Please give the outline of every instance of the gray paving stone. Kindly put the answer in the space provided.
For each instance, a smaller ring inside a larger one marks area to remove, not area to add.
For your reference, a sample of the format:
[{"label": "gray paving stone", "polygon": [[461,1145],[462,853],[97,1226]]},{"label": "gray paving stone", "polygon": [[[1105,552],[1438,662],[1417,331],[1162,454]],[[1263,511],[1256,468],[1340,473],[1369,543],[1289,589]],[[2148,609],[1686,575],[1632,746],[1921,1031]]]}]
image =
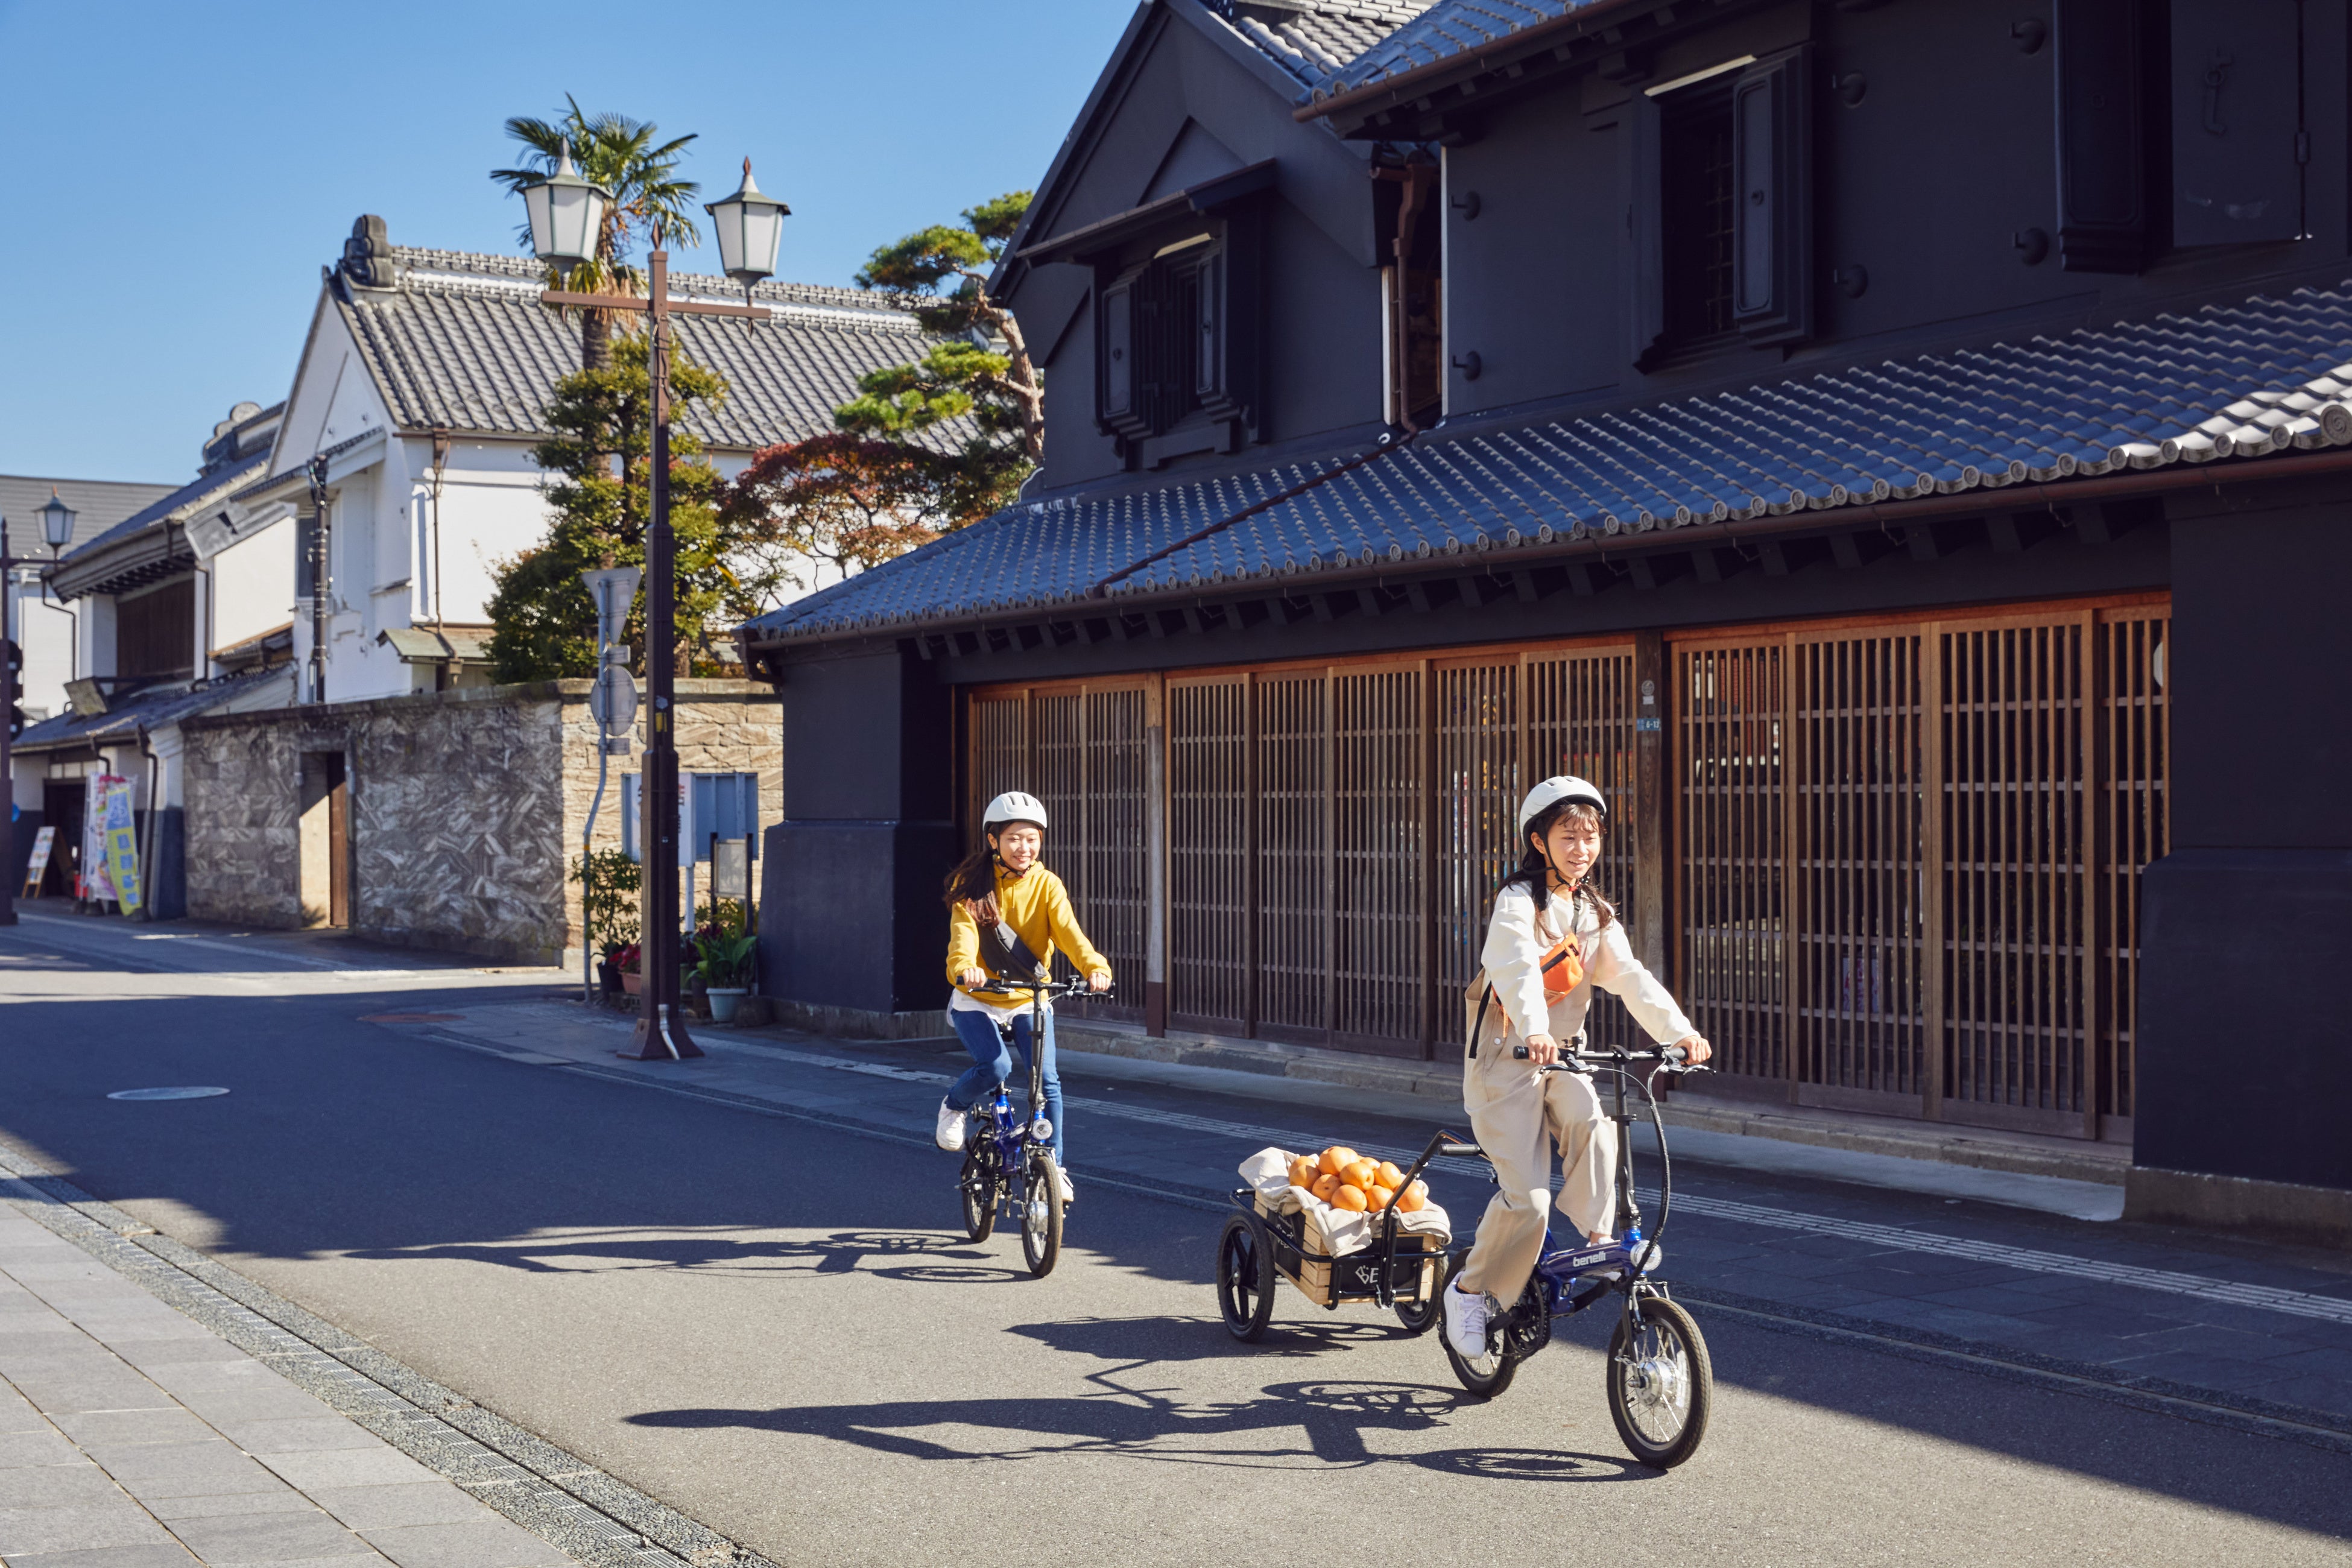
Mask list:
[{"label": "gray paving stone", "polygon": [[308,1492],[315,1489],[410,1483],[438,1479],[421,1464],[379,1442],[372,1448],[259,1456],[259,1461],[297,1488]]},{"label": "gray paving stone", "polygon": [[238,1363],[251,1360],[244,1352],[209,1334],[194,1337],[164,1338],[131,1342],[110,1346],[121,1358],[142,1371],[189,1363]]},{"label": "gray paving stone", "polygon": [[123,1495],[110,1477],[94,1465],[87,1463],[45,1466],[0,1470],[0,1508],[33,1509],[103,1503],[119,1500]]},{"label": "gray paving stone", "polygon": [[218,1494],[201,1494],[190,1497],[142,1500],[144,1507],[168,1525],[179,1521],[231,1516],[308,1511],[313,1502],[291,1488],[279,1486],[276,1489]]},{"label": "gray paving stone", "polygon": [[148,1408],[61,1414],[55,1417],[57,1426],[74,1441],[86,1448],[151,1444],[182,1444],[205,1441],[216,1436],[209,1426],[186,1411],[165,1402],[167,1397],[159,1390],[152,1392]]},{"label": "gray paving stone", "polygon": [[47,1430],[49,1426],[46,1418],[9,1385],[0,1382],[0,1435]]},{"label": "gray paving stone", "polygon": [[476,1522],[497,1516],[486,1506],[447,1481],[434,1481],[355,1487],[320,1487],[307,1493],[310,1499],[354,1530],[363,1532],[401,1527]]},{"label": "gray paving stone", "polygon": [[568,1568],[571,1561],[535,1537],[504,1519],[495,1517],[485,1522],[423,1525],[365,1531],[365,1540],[403,1568]]},{"label": "gray paving stone", "polygon": [[63,1414],[145,1408],[157,1403],[154,1385],[119,1365],[111,1374],[86,1373],[51,1374],[43,1373],[10,1373],[10,1380],[39,1409],[53,1417]]},{"label": "gray paving stone", "polygon": [[290,1390],[294,1385],[271,1369],[247,1357],[227,1362],[200,1361],[152,1364],[144,1370],[150,1380],[180,1398],[198,1390],[224,1391]]},{"label": "gray paving stone", "polygon": [[0,1470],[18,1468],[70,1465],[85,1462],[84,1458],[69,1442],[45,1423],[41,1430],[0,1436]]},{"label": "gray paving stone", "polygon": [[381,1441],[351,1420],[323,1408],[318,1415],[307,1418],[248,1420],[217,1424],[223,1435],[249,1453],[257,1456],[382,1447]]},{"label": "gray paving stone", "polygon": [[225,1428],[236,1423],[327,1418],[337,1418],[331,1408],[310,1394],[289,1385],[272,1387],[240,1386],[226,1389],[196,1389],[176,1395],[184,1405],[216,1427]]},{"label": "gray paving stone", "polygon": [[324,1512],[312,1508],[308,1511],[194,1519],[174,1522],[173,1532],[212,1568],[234,1568],[245,1564],[355,1556],[369,1552],[368,1544]]},{"label": "gray paving stone", "polygon": [[267,1469],[224,1440],[216,1438],[204,1443],[168,1445],[138,1445],[89,1450],[90,1456],[133,1496],[143,1500],[271,1489],[278,1483]]},{"label": "gray paving stone", "polygon": [[130,1500],[119,1498],[103,1503],[20,1509],[0,1507],[0,1558],[12,1560],[21,1555],[110,1546],[167,1543],[171,1539],[163,1527]]},{"label": "gray paving stone", "polygon": [[9,1559],[11,1568],[196,1568],[197,1560],[175,1541],[159,1544],[139,1544],[19,1555]]}]

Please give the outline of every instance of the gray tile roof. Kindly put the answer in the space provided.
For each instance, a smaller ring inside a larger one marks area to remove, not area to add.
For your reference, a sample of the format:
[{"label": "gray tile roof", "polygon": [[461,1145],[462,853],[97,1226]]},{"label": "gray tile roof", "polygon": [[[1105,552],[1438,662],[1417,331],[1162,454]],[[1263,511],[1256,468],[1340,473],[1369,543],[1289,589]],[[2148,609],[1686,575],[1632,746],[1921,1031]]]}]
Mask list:
[{"label": "gray tile roof", "polygon": [[173,484],[106,481],[0,475],[0,516],[8,520],[10,551],[19,557],[46,555],[46,543],[36,510],[48,500],[53,485],[62,500],[77,511],[73,537],[67,545],[68,551],[79,548],[179,488]]},{"label": "gray tile roof", "polygon": [[[436,427],[535,439],[548,433],[540,417],[558,379],[580,367],[579,321],[538,303],[544,274],[529,258],[394,247],[403,276],[394,290],[352,289],[336,300],[395,420],[404,431]],[[695,410],[684,424],[709,447],[750,450],[832,429],[834,408],[854,397],[861,374],[920,357],[929,344],[909,317],[858,291],[771,281],[758,287],[753,298],[776,312],[769,322],[689,316],[672,318],[685,354],[726,377],[730,394],[718,410]],[[741,289],[723,278],[672,273],[672,297],[741,303]]]},{"label": "gray tile roof", "polygon": [[1296,6],[1254,6],[1244,4],[1211,4],[1245,38],[1307,89],[1321,83],[1429,8],[1432,0],[1297,0]]},{"label": "gray tile roof", "polygon": [[2352,443],[2352,283],[1976,350],[1850,367],[1732,392],[1453,436],[1440,428],[1271,506],[1263,503],[1341,468],[1345,455],[1151,489],[1023,504],[750,623],[759,642],[1085,603],[1088,589],[1195,531],[1255,506],[1265,509],[1124,576],[1111,595],[1213,584],[1265,583],[1331,567],[1418,559],[1769,516],[1862,504]]},{"label": "gray tile roof", "polygon": [[1317,98],[1328,97],[1377,83],[1384,79],[1489,46],[1539,22],[1548,21],[1607,0],[1440,0],[1315,82]]},{"label": "gray tile roof", "polygon": [[86,543],[68,551],[64,563],[69,565],[146,531],[183,520],[209,500],[226,499],[252,479],[258,479],[271,458],[266,447],[225,468],[216,468],[157,498]]},{"label": "gray tile roof", "polygon": [[86,718],[68,710],[28,727],[13,745],[17,752],[97,744],[131,738],[143,729],[149,731],[212,710],[282,674],[283,666],[215,679],[196,686],[182,680],[152,687],[110,700],[108,713]]}]

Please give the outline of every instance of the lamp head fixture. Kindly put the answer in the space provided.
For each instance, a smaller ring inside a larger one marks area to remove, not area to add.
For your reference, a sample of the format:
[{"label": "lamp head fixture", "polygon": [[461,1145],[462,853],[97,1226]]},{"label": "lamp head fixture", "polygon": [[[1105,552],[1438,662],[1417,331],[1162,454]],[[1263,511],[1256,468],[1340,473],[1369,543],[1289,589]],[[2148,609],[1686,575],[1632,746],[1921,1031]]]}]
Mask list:
[{"label": "lamp head fixture", "polygon": [[54,560],[70,540],[78,514],[75,510],[62,501],[54,485],[50,499],[36,510],[41,519],[45,540],[51,551]]},{"label": "lamp head fixture", "polygon": [[580,175],[573,167],[567,138],[561,143],[557,166],[544,180],[523,187],[520,193],[525,201],[533,249],[538,258],[566,277],[573,268],[594,258],[612,193]]},{"label": "lamp head fixture", "polygon": [[747,306],[755,284],[773,275],[781,240],[782,218],[791,215],[788,205],[762,194],[755,184],[748,155],[743,161],[742,182],[736,193],[707,205],[719,247],[722,268],[728,277],[743,286]]}]

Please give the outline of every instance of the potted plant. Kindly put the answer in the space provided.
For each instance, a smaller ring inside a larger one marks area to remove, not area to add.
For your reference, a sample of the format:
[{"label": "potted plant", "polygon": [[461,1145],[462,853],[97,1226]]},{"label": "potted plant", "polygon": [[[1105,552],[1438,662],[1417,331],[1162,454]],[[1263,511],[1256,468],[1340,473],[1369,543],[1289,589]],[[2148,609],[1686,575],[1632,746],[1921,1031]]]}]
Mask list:
[{"label": "potted plant", "polygon": [[757,938],[749,934],[728,935],[716,933],[698,940],[698,962],[693,973],[701,982],[714,1022],[730,1023],[742,998],[749,994],[749,980]]},{"label": "potted plant", "polygon": [[633,942],[618,950],[614,962],[620,973],[622,990],[628,995],[639,995],[642,991],[642,976],[640,972],[641,946]]},{"label": "potted plant", "polygon": [[634,954],[639,933],[638,896],[642,882],[641,868],[618,848],[590,851],[572,861],[569,880],[581,886],[583,922],[586,937],[597,944],[602,953],[601,978],[605,994],[635,993],[636,987],[630,984],[635,959],[625,967],[618,961],[624,952]]}]

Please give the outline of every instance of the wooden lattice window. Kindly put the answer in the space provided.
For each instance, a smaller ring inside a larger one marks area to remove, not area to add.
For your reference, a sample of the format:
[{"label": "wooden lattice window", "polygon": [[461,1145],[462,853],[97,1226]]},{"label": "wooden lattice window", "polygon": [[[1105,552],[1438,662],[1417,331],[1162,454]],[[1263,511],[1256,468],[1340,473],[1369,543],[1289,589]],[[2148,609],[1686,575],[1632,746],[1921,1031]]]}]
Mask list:
[{"label": "wooden lattice window", "polygon": [[1695,637],[1675,647],[1678,984],[1694,1016],[1717,1043],[1727,1081],[1811,1103],[2090,1137],[2128,1138],[2132,1107],[2140,874],[2169,844],[2164,607],[2129,605],[1843,629],[1803,626],[1731,641]]},{"label": "wooden lattice window", "polygon": [[[1130,680],[974,694],[969,706],[971,748],[970,820],[975,828],[987,801],[1004,790],[1022,789],[1037,795],[1052,819],[1043,861],[1066,882],[1081,925],[1120,978],[1118,1001],[1084,1005],[1093,1015],[1139,1020],[1146,956],[1148,861],[1143,851],[1147,802],[1148,689],[1142,682]],[[1067,977],[1071,966],[1057,954],[1055,972]]]},{"label": "wooden lattice window", "polygon": [[1257,1025],[1270,1034],[1311,1032],[1318,1044],[1328,1025],[1332,986],[1330,914],[1333,908],[1328,680],[1320,672],[1309,675],[1263,675],[1256,683],[1255,858],[1258,872]]},{"label": "wooden lattice window", "polygon": [[1255,858],[1251,852],[1252,799],[1249,735],[1250,686],[1246,676],[1212,679],[1170,681],[1167,692],[1170,813],[1171,906],[1170,1003],[1171,1019],[1183,1027],[1244,1034],[1254,1018],[1250,956],[1255,935]]},{"label": "wooden lattice window", "polygon": [[[1610,827],[1591,879],[1632,930],[1635,913],[1632,824],[1639,806],[1635,795],[1633,655],[1620,647],[1530,657],[1527,664],[1527,784],[1560,773],[1581,777],[1599,787],[1610,806]],[[1595,1044],[1643,1045],[1648,1038],[1613,996],[1596,991],[1588,1017],[1587,1037]]]},{"label": "wooden lattice window", "polygon": [[1688,647],[1677,649],[1674,672],[1679,704],[1674,763],[1681,781],[1675,865],[1680,921],[1678,973],[1684,1006],[1719,1054],[1718,1071],[1775,1080],[1787,1075],[1787,955],[1784,939],[1786,805],[1782,793],[1782,746],[1785,718],[1785,645],[1775,641]]},{"label": "wooden lattice window", "polygon": [[1333,798],[1335,992],[1328,1026],[1339,1035],[1418,1045],[1426,1033],[1423,890],[1426,811],[1422,763],[1421,671],[1410,667],[1333,676],[1335,774]]}]

